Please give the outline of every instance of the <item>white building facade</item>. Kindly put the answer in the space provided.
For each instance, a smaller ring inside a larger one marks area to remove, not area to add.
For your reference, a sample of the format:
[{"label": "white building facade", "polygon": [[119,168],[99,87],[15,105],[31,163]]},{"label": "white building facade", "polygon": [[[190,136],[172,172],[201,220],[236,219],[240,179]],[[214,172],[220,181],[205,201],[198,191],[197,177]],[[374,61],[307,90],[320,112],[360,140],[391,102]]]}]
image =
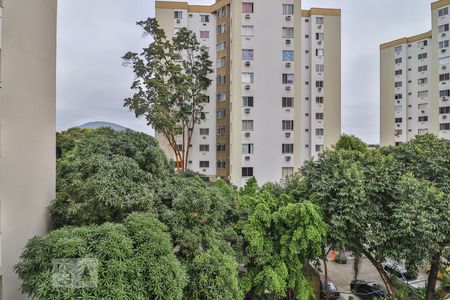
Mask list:
[{"label": "white building facade", "polygon": [[[210,6],[198,6],[180,2],[156,1],[156,19],[170,38],[178,28],[185,27],[197,33],[199,40],[210,49],[210,56],[215,65],[212,85],[207,92],[211,100],[205,107],[208,119],[197,127],[189,161],[190,168],[210,178],[222,177],[239,186],[244,185],[247,179],[253,176],[260,182],[278,181],[285,176],[292,175],[305,161],[316,157],[319,152],[335,143],[339,139],[341,131],[341,79],[340,9],[313,9],[302,12],[300,0],[262,1],[221,0]],[[170,159],[174,157],[162,136],[156,135]]]}]

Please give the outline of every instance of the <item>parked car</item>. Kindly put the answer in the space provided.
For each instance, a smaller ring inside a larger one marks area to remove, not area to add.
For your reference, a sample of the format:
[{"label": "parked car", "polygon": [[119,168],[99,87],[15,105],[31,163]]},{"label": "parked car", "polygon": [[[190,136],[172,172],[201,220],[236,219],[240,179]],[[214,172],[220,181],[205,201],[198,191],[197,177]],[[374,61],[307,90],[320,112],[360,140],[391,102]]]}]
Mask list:
[{"label": "parked car", "polygon": [[397,263],[390,262],[383,263],[383,269],[387,272],[389,276],[396,278],[399,282],[404,284],[414,292],[418,292],[418,289],[426,288],[427,284],[427,277],[419,278],[418,279],[417,275],[410,272],[403,266]]},{"label": "parked car", "polygon": [[[442,280],[444,279],[444,275],[449,276],[450,276],[450,263],[447,259],[443,258],[441,260],[441,265],[443,265],[445,267],[444,272],[439,271],[438,274],[437,278],[440,280]],[[426,270],[427,274],[429,274],[431,266]]]},{"label": "parked car", "polygon": [[[329,300],[335,300],[340,299],[340,293],[334,283],[330,281],[328,281],[328,290]],[[320,286],[320,298],[321,300],[326,299],[325,294],[326,296],[325,288],[325,284],[321,279]]]},{"label": "parked car", "polygon": [[388,294],[385,288],[380,284],[376,282],[370,282],[362,280],[353,280],[350,285],[350,288],[353,294],[359,297],[363,300],[382,299],[388,296]]}]

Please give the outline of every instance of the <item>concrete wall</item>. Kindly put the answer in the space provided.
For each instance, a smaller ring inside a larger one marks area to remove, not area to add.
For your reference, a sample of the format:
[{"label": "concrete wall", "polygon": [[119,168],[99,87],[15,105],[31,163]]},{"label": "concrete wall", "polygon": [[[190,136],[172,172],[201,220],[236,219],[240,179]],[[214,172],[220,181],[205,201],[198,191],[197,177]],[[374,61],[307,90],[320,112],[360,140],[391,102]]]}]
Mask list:
[{"label": "concrete wall", "polygon": [[2,299],[12,300],[27,299],[18,292],[20,284],[12,268],[17,262],[23,248],[29,239],[36,235],[44,234],[48,228],[48,218],[47,207],[55,195],[55,144],[56,68],[56,32],[57,0],[3,0],[3,20],[1,62],[0,117],[1,134],[0,147],[0,189],[1,211],[1,247]]}]

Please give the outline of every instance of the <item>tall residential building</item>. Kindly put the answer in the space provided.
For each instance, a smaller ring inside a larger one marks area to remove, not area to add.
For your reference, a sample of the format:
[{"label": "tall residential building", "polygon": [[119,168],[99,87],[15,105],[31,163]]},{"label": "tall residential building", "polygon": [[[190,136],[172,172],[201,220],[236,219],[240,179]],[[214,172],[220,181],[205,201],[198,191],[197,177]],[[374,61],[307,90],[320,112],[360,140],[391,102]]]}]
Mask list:
[{"label": "tall residential building", "polygon": [[381,89],[380,94],[381,98],[380,139],[381,145],[395,144],[408,141],[418,134],[432,133],[444,138],[450,138],[450,50],[449,46],[450,36],[449,28],[450,20],[449,10],[450,6],[450,0],[441,0],[431,4],[432,18],[432,30],[415,36],[400,39],[381,45]]},{"label": "tall residential building", "polygon": [[1,81],[0,96],[0,206],[0,299],[8,300],[29,299],[19,292],[20,283],[13,269],[22,251],[28,240],[47,231],[48,223],[47,207],[55,195],[55,141],[56,123],[55,118],[56,96],[56,26],[57,0],[2,0],[0,4],[1,19],[0,32],[1,37],[0,56],[1,67],[0,72]]},{"label": "tall residential building", "polygon": [[[205,105],[208,119],[197,127],[192,144],[192,154],[189,159],[189,167],[211,178],[222,177],[239,186],[243,185],[249,177],[255,176],[259,182],[278,181],[284,176],[291,175],[307,160],[313,159],[319,152],[335,143],[339,139],[341,131],[341,29],[340,10],[314,8],[307,11],[301,11],[301,0],[265,1],[220,0],[210,6],[190,5],[184,2],[174,2],[156,1],[156,18],[170,39],[180,28],[185,27],[196,33],[200,42],[209,48],[210,57],[215,66],[212,84],[207,92],[211,101]],[[174,157],[162,136],[156,133],[169,158]]]}]

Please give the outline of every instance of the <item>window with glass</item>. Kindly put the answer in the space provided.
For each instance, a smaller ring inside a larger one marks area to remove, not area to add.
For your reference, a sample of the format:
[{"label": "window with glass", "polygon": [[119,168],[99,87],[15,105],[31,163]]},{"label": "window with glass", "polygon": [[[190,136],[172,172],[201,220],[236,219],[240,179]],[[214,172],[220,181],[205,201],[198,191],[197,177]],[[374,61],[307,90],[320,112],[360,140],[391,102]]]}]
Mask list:
[{"label": "window with glass", "polygon": [[422,65],[424,66],[419,66],[418,68],[418,72],[423,72],[427,71],[427,65]]},{"label": "window with glass", "polygon": [[282,4],[282,8],[284,16],[285,15],[293,15],[294,13],[294,5],[292,4]]},{"label": "window with glass", "polygon": [[323,41],[324,39],[324,33],[316,33],[316,40],[319,41]]},{"label": "window with glass", "polygon": [[402,94],[395,94],[395,98],[396,100],[401,99],[402,99]]},{"label": "window with glass", "polygon": [[200,15],[201,19],[201,22],[204,23],[209,23],[209,17],[211,16],[207,15]]},{"label": "window with glass", "polygon": [[402,46],[396,46],[394,49],[395,52],[401,52],[402,50]]},{"label": "window with glass", "polygon": [[402,58],[396,58],[395,60],[395,64],[401,64],[402,62]]},{"label": "window with glass", "polygon": [[402,87],[402,83],[400,80],[399,82],[395,82],[395,87],[398,88]]},{"label": "window with glass", "polygon": [[220,68],[224,67],[226,63],[226,58],[224,57],[219,58],[216,62],[216,68]]},{"label": "window with glass", "polygon": [[285,84],[293,84],[294,82],[294,74],[282,74],[282,83]]},{"label": "window with glass", "polygon": [[282,120],[282,130],[293,130],[294,128],[294,121],[292,120]]},{"label": "window with glass", "polygon": [[253,167],[242,167],[242,177],[252,177],[254,173]]},{"label": "window with glass", "polygon": [[424,90],[422,91],[418,91],[418,96],[419,98],[423,98],[428,96],[428,90]]},{"label": "window with glass", "polygon": [[418,129],[418,133],[419,135],[423,135],[428,133],[428,129]]},{"label": "window with glass", "polygon": [[294,27],[283,27],[282,30],[282,37],[285,38],[293,38],[294,36]]},{"label": "window with glass", "polygon": [[282,177],[288,177],[293,176],[294,172],[294,168],[292,167],[282,167]]},{"label": "window with glass", "polygon": [[282,53],[282,60],[285,61],[294,61],[294,51],[288,50],[283,50]]},{"label": "window with glass", "polygon": [[402,118],[395,118],[394,122],[397,124],[402,123]]},{"label": "window with glass", "polygon": [[216,94],[216,100],[218,101],[222,101],[226,100],[226,93],[224,92],[220,92]]},{"label": "window with glass", "polygon": [[324,150],[324,145],[319,144],[318,143],[315,147],[316,152],[320,152]]},{"label": "window with glass", "polygon": [[395,112],[397,113],[401,113],[403,110],[403,106],[399,105],[395,106]]},{"label": "window with glass", "polygon": [[199,161],[199,167],[202,168],[209,168],[210,164],[210,162],[208,161]]},{"label": "window with glass", "polygon": [[282,154],[293,154],[294,152],[294,144],[282,144]]},{"label": "window with glass", "polygon": [[216,45],[216,50],[217,52],[224,51],[226,48],[226,44],[225,42],[221,42]]},{"label": "window with glass", "polygon": [[447,48],[449,45],[449,40],[444,40],[446,41],[440,41],[439,43],[439,47],[440,49]]},{"label": "window with glass", "polygon": [[247,72],[243,72],[245,73],[242,73],[242,83],[249,84],[249,83],[253,83],[254,81],[254,73]]},{"label": "window with glass", "polygon": [[418,54],[418,58],[419,60],[423,60],[427,58],[427,53],[420,53],[422,54]]},{"label": "window with glass", "polygon": [[438,12],[438,16],[441,17],[447,15],[448,15],[448,7],[444,7],[446,8],[439,9]]},{"label": "window with glass", "polygon": [[226,26],[225,24],[221,24],[217,26],[217,33],[218,35],[223,34],[226,32]]},{"label": "window with glass", "polygon": [[316,120],[323,120],[324,118],[324,114],[322,113],[316,113],[315,118],[316,116]]},{"label": "window with glass", "polygon": [[282,107],[285,108],[291,108],[293,107],[294,99],[293,97],[283,97],[282,100]]},{"label": "window with glass", "polygon": [[322,64],[316,64],[316,72],[324,72],[324,65]]},{"label": "window with glass", "polygon": [[316,17],[316,24],[321,25],[325,24],[324,23],[324,18],[322,17]]},{"label": "window with glass", "polygon": [[324,81],[316,81],[316,88],[323,88],[324,86]]},{"label": "window with glass", "polygon": [[226,144],[224,143],[217,143],[216,146],[216,151],[219,152],[225,152],[226,150]]},{"label": "window with glass", "polygon": [[395,130],[394,133],[395,137],[399,137],[403,134],[403,130],[399,129],[401,130]]},{"label": "window with glass", "polygon": [[443,73],[445,74],[440,74],[439,76],[439,80],[441,81],[445,81],[450,80],[450,73]]},{"label": "window with glass", "polygon": [[226,167],[226,161],[224,160],[217,160],[217,168],[220,169],[225,169]]},{"label": "window with glass", "polygon": [[418,80],[418,84],[420,85],[424,85],[428,83],[428,78],[419,78]]},{"label": "window with glass", "polygon": [[448,32],[449,30],[449,24],[446,24],[442,25],[438,27],[439,33],[441,33]]},{"label": "window with glass", "polygon": [[244,96],[246,97],[242,97],[243,107],[253,107],[254,105],[254,97],[252,96]]},{"label": "window with glass", "polygon": [[427,40],[423,40],[425,41],[419,41],[417,44],[417,45],[419,48],[423,48],[423,47],[427,46],[428,43]]},{"label": "window with glass", "polygon": [[209,152],[210,148],[211,147],[207,144],[200,144],[199,147],[200,152]]},{"label": "window with glass", "polygon": [[183,17],[183,12],[181,11],[174,11],[174,18],[177,19],[182,19]]},{"label": "window with glass", "polygon": [[216,115],[217,119],[221,119],[225,117],[226,116],[226,112],[225,109],[217,109],[216,111]]},{"label": "window with glass", "polygon": [[441,90],[440,93],[440,97],[449,97],[450,95],[450,90]]},{"label": "window with glass", "polygon": [[209,31],[200,31],[200,38],[203,39],[209,39]]},{"label": "window with glass", "polygon": [[450,123],[441,123],[440,126],[440,130],[450,130]]},{"label": "window with glass", "polygon": [[442,65],[446,65],[450,63],[450,57],[448,56],[446,57],[439,58],[439,64]]},{"label": "window with glass", "polygon": [[245,131],[250,131],[254,130],[254,121],[252,120],[242,120],[242,130]]},{"label": "window with glass", "polygon": [[250,25],[246,25],[242,26],[242,36],[246,36],[249,37],[254,36],[254,26]]},{"label": "window with glass", "polygon": [[316,136],[323,136],[324,134],[324,129],[322,128],[316,128]]},{"label": "window with glass", "polygon": [[254,49],[243,49],[242,52],[242,59],[245,60],[253,60],[254,58]]},{"label": "window with glass", "polygon": [[324,49],[316,49],[316,56],[319,57],[323,57],[324,55]]},{"label": "window with glass", "polygon": [[209,135],[209,128],[200,128],[199,131],[200,131],[200,135]]},{"label": "window with glass", "polygon": [[448,107],[441,107],[439,108],[440,114],[449,114],[450,112],[450,106],[446,106]]},{"label": "window with glass", "polygon": [[254,144],[242,144],[242,154],[253,154],[254,152]]},{"label": "window with glass", "polygon": [[323,104],[324,102],[324,97],[316,97],[316,103],[319,104]]},{"label": "window with glass", "polygon": [[219,18],[222,17],[226,15],[226,7],[224,6],[225,7],[221,7],[218,11],[218,13],[217,13]]},{"label": "window with glass", "polygon": [[419,116],[418,119],[419,122],[427,122],[428,120],[428,116]]},{"label": "window with glass", "polygon": [[250,2],[243,2],[242,5],[243,9],[243,13],[250,14],[248,13],[253,13],[254,11],[254,3]]},{"label": "window with glass", "polygon": [[224,85],[226,83],[226,79],[225,75],[219,75],[216,77],[217,85]]},{"label": "window with glass", "polygon": [[418,104],[418,110],[426,110],[428,106],[428,104],[426,103],[420,103],[422,104]]}]

